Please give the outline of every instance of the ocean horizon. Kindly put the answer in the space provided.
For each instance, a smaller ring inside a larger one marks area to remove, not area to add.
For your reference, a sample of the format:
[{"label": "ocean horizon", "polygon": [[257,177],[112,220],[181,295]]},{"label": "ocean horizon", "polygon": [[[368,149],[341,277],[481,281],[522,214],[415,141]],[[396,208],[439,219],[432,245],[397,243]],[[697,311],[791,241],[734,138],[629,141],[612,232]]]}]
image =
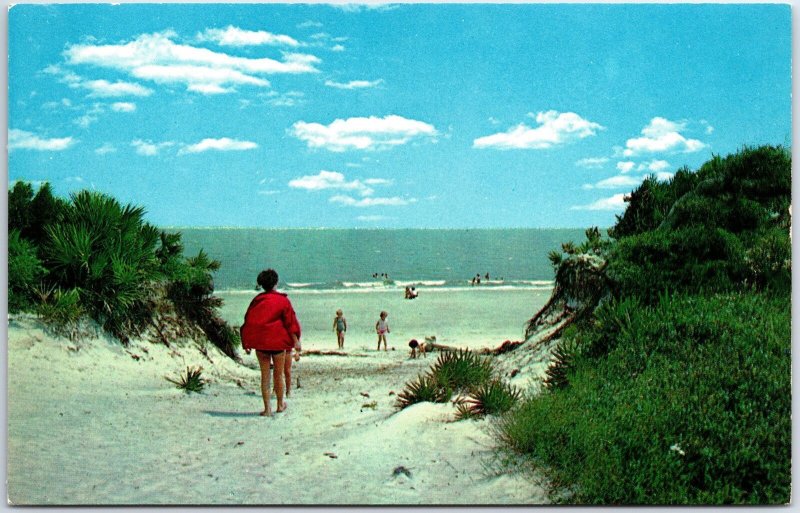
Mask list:
[{"label": "ocean horizon", "polygon": [[195,255],[202,249],[212,258],[222,263],[215,275],[215,289],[222,291],[254,291],[258,272],[269,267],[275,268],[281,277],[279,287],[297,292],[311,292],[320,290],[365,291],[407,287],[455,290],[479,285],[484,288],[529,288],[541,290],[552,287],[553,270],[546,254],[568,241],[578,242],[584,238],[584,228],[489,228],[467,229],[400,228],[395,229],[345,228],[174,228],[181,233],[187,256]]}]

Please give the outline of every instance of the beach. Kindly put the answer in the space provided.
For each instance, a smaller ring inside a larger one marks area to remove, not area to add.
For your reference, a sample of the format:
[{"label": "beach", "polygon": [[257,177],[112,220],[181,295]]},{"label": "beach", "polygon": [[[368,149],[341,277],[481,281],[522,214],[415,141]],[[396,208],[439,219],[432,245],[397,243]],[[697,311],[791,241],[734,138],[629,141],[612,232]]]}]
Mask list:
[{"label": "beach", "polygon": [[[435,335],[439,343],[468,348],[497,347],[505,340],[521,340],[524,323],[550,295],[542,290],[427,290],[421,287],[419,299],[404,300],[397,290],[360,292],[340,291],[294,292],[290,295],[304,329],[303,351],[337,350],[332,324],[335,309],[342,308],[349,326],[343,355],[306,355],[296,365],[288,410],[271,418],[260,417],[259,375],[254,355],[243,356],[244,366],[227,358],[212,346],[188,342],[169,346],[136,339],[127,347],[97,331],[73,341],[52,335],[31,315],[14,316],[9,322],[8,375],[8,491],[11,504],[89,505],[154,504],[334,504],[415,505],[540,504],[547,501],[541,477],[514,465],[504,465],[491,429],[493,418],[455,422],[453,404],[420,403],[399,412],[393,405],[404,384],[429,368],[438,355],[434,352],[425,358],[409,359],[407,340]],[[547,363],[547,347],[536,353],[524,348],[496,358],[499,372],[507,376],[513,368],[518,371],[511,383],[534,391]],[[198,364],[210,385],[200,394],[185,394],[165,379]],[[226,292],[221,313],[231,324],[239,324],[254,293]],[[389,312],[389,351],[375,351],[374,325],[381,309]]]}]

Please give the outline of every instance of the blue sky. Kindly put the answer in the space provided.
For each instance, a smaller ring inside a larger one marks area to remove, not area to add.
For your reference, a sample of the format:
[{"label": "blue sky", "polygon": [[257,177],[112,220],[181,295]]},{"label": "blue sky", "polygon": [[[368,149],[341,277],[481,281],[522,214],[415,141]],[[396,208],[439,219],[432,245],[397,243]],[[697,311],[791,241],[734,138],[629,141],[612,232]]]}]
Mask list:
[{"label": "blue sky", "polygon": [[149,222],[163,226],[327,227],[608,227],[624,206],[621,198],[650,173],[665,179],[684,164],[694,169],[714,154],[728,154],[747,144],[788,144],[791,140],[791,22],[789,5],[554,5],[395,5],[373,6],[206,4],[18,5],[9,10],[9,180],[49,181],[59,195],[90,188],[146,208]]}]

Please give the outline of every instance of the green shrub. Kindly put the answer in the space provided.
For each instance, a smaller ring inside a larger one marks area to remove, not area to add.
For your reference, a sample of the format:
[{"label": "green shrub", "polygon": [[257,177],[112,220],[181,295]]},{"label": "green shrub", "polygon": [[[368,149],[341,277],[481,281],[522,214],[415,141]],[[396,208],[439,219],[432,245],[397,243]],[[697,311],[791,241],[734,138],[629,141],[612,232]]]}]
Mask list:
[{"label": "green shrub", "polygon": [[560,487],[574,491],[568,502],[594,504],[785,504],[790,500],[791,474],[791,332],[789,296],[775,297],[750,292],[711,296],[663,296],[650,308],[632,301],[607,307],[591,329],[591,336],[607,338],[606,349],[593,357],[588,351],[577,354],[568,387],[530,398],[504,416],[498,426],[498,436],[508,447],[532,457]]},{"label": "green shrub", "polygon": [[517,388],[504,382],[499,379],[493,379],[474,388],[458,407],[456,417],[459,420],[467,418],[478,417],[488,415],[495,415],[507,412],[517,403],[521,395],[521,391]]},{"label": "green shrub", "polygon": [[459,349],[458,351],[441,352],[431,370],[431,375],[446,388],[455,391],[468,391],[489,381],[492,377],[493,369],[491,361],[471,351]]},{"label": "green shrub", "polygon": [[56,284],[63,289],[75,288],[81,290],[81,302],[89,314],[107,330],[124,340],[131,334],[138,334],[151,318],[152,307],[148,303],[151,299],[152,283],[160,277],[155,251],[160,231],[143,221],[144,209],[137,207],[120,205],[115,199],[103,194],[87,191],[72,194],[71,202],[62,213],[63,219],[56,225],[47,226],[47,242],[44,248],[45,261]]},{"label": "green shrub", "polygon": [[186,370],[184,374],[179,374],[177,380],[166,376],[165,379],[175,384],[177,388],[184,390],[187,393],[194,392],[198,393],[202,391],[206,385],[206,381],[201,377],[203,369],[200,367],[193,368],[187,366]]},{"label": "green shrub", "polygon": [[656,300],[661,291],[724,291],[742,287],[746,273],[744,247],[738,238],[723,229],[700,226],[693,226],[675,230],[653,231],[627,237],[618,241],[609,256],[607,274],[613,285],[617,297],[638,296],[651,303]]},{"label": "green shrub", "polygon": [[19,230],[13,229],[8,234],[8,304],[9,312],[15,312],[31,308],[33,291],[47,272],[36,254],[36,250],[33,244],[21,238]]}]

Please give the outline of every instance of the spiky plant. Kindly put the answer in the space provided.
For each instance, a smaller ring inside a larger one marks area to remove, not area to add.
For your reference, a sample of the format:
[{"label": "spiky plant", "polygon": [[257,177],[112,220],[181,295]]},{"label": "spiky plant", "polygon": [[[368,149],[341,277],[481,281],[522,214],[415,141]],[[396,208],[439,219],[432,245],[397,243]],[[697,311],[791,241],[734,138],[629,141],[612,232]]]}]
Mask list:
[{"label": "spiky plant", "polygon": [[206,381],[201,377],[203,369],[202,367],[188,367],[188,365],[184,374],[179,374],[177,379],[170,378],[165,376],[165,379],[175,384],[177,388],[182,389],[187,393],[194,392],[198,393],[202,391],[206,384]]},{"label": "spiky plant", "polygon": [[490,360],[468,350],[460,350],[441,353],[432,368],[431,373],[439,382],[456,391],[468,391],[490,380],[493,372],[493,367]]},{"label": "spiky plant", "polygon": [[151,283],[160,277],[154,251],[160,231],[143,221],[144,210],[140,207],[123,206],[112,197],[91,191],[82,191],[71,196],[71,202],[62,210],[60,223],[46,227],[46,242],[42,252],[53,282],[63,289],[80,289],[81,303],[92,317],[102,324],[104,328],[125,341],[129,335],[138,333],[148,322],[150,309],[147,304]]},{"label": "spiky plant", "polygon": [[569,385],[568,374],[573,367],[577,349],[576,343],[571,339],[562,339],[553,351],[553,357],[546,371],[546,377],[543,382],[544,386],[551,390],[564,388]]},{"label": "spiky plant", "polygon": [[438,402],[440,403],[448,401],[452,394],[452,390],[445,387],[434,375],[429,374],[419,375],[417,379],[406,384],[405,388],[398,394],[395,406],[399,410],[420,402]]},{"label": "spiky plant", "polygon": [[480,417],[470,404],[463,402],[458,402],[456,406],[455,420],[459,421],[463,420],[467,420],[476,419]]},{"label": "spiky plant", "polygon": [[521,392],[518,388],[499,379],[494,379],[475,388],[463,402],[463,410],[469,410],[469,413],[457,413],[457,415],[481,416],[490,415],[494,415],[506,412],[514,406],[521,396]]}]

